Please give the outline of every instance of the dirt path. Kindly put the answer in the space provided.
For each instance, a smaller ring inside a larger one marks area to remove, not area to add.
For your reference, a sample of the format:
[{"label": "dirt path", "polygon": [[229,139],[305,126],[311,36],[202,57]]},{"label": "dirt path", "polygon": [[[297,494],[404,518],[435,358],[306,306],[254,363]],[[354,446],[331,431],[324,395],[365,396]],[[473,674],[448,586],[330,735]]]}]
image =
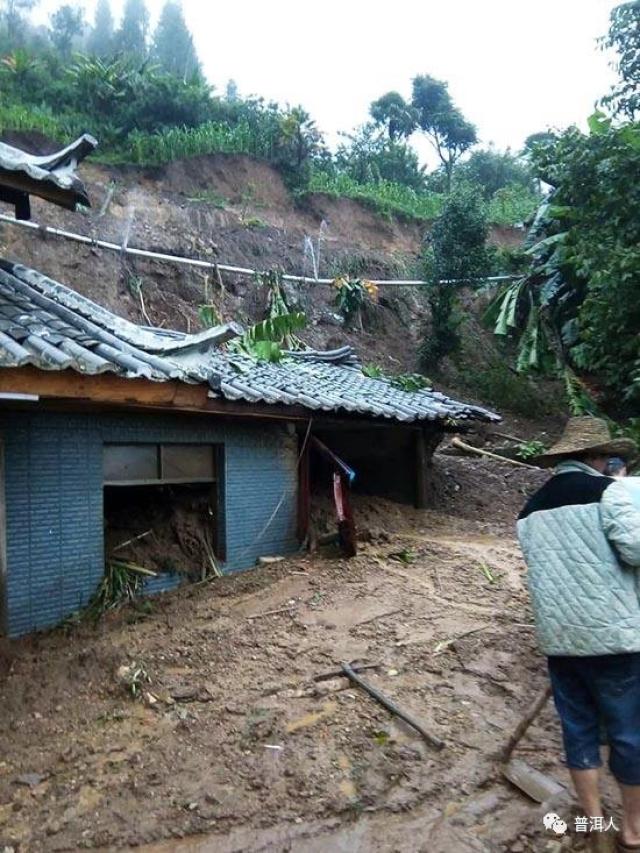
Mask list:
[{"label": "dirt path", "polygon": [[[385,502],[358,506],[369,540],[358,557],[346,562],[330,551],[304,556],[202,586],[186,588],[135,609],[124,610],[94,627],[83,625],[10,644],[4,651],[7,671],[0,680],[0,843],[21,851],[56,851],[95,847],[116,850],[147,843],[150,851],[380,851],[551,850],[538,809],[500,781],[492,758],[545,678],[543,662],[535,650],[521,562],[509,521],[482,523],[453,515],[409,510]],[[381,664],[365,676],[447,742],[446,749],[435,753],[419,736],[342,678],[315,683],[313,677],[355,658]],[[558,726],[548,708],[520,747],[522,757],[563,781]],[[120,666],[141,665],[151,678],[135,700],[117,677]]]}]

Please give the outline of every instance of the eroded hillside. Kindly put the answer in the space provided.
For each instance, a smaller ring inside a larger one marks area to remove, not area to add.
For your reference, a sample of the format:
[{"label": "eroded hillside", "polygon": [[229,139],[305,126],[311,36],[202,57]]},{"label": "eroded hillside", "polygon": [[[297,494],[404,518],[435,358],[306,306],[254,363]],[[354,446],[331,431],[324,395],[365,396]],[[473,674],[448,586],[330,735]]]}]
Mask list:
[{"label": "eroded hillside", "polygon": [[[130,246],[261,270],[278,269],[313,276],[312,244],[321,277],[333,277],[342,273],[378,278],[420,278],[420,256],[424,228],[418,223],[384,218],[355,201],[318,195],[299,200],[291,196],[278,172],[266,164],[240,155],[215,155],[178,162],[153,170],[85,164],[80,169],[94,207],[86,214],[68,213],[34,201],[35,222]],[[136,258],[5,225],[0,232],[3,255],[32,266],[136,322],[186,330],[200,329],[199,305],[213,304],[221,319],[250,322],[261,319],[266,295],[252,278],[224,274],[222,289],[214,274],[191,267]],[[287,286],[291,307],[305,311],[310,322],[304,338],[313,346],[334,346],[350,341],[364,358],[394,372],[415,369],[417,343],[424,317],[423,304],[414,288],[382,288],[378,305],[366,316],[363,330],[344,330],[333,306],[333,292],[328,285]],[[44,139],[33,137],[9,140],[39,153],[51,148]],[[520,233],[495,229],[492,240],[511,244],[520,240]]]}]

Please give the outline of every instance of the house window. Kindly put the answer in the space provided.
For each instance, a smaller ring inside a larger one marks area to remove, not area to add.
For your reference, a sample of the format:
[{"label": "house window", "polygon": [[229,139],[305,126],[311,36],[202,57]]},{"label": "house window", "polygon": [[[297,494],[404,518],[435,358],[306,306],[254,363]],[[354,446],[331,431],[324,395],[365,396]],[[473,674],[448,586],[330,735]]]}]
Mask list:
[{"label": "house window", "polygon": [[104,538],[106,560],[117,559],[157,572],[177,572],[197,578],[211,572],[213,559],[225,559],[223,512],[224,508],[224,470],[222,445],[153,443],[126,444],[108,443],[103,446],[104,505]]},{"label": "house window", "polygon": [[217,481],[217,448],[213,445],[183,444],[104,444],[104,486],[197,483],[212,483]]}]

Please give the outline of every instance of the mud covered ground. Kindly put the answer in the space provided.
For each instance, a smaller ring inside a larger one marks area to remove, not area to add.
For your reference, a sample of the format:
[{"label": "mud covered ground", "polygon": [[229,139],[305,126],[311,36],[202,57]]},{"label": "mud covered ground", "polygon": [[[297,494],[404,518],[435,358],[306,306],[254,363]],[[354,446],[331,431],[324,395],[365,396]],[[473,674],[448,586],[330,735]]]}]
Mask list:
[{"label": "mud covered ground", "polygon": [[[115,850],[146,844],[153,851],[430,851],[556,851],[582,848],[579,838],[556,839],[543,829],[541,809],[500,779],[494,755],[545,681],[544,663],[535,650],[521,560],[513,535],[513,518],[528,493],[544,479],[543,473],[488,462],[438,457],[439,511],[418,511],[383,501],[354,502],[363,543],[359,556],[347,562],[328,547],[243,574],[183,588],[135,608],[126,608],[95,625],[85,624],[10,643],[2,648],[0,691],[0,844],[21,851],[58,851],[92,848]],[[343,660],[377,664],[365,677],[415,716],[447,745],[439,753],[343,677],[313,680],[336,669]],[[519,747],[518,755],[564,783],[558,724],[548,707]],[[560,798],[553,808],[569,821],[570,801]],[[137,699],[124,681],[139,669]]]}]

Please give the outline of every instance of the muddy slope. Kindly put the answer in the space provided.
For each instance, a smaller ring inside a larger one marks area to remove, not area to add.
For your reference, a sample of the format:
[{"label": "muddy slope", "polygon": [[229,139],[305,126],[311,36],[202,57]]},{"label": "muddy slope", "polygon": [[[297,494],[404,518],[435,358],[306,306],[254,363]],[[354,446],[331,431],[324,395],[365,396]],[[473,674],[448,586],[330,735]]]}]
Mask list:
[{"label": "muddy slope", "polygon": [[[500,780],[493,757],[544,680],[544,663],[535,650],[520,554],[513,538],[513,518],[527,495],[546,475],[485,462],[439,459],[440,511],[412,511],[388,502],[355,502],[364,547],[359,557],[347,562],[329,550],[169,594],[144,607],[123,610],[95,626],[85,625],[6,644],[0,681],[0,843],[30,851],[58,851],[97,847],[111,850],[168,839],[165,851],[277,850],[314,851],[514,851],[550,849],[538,810]],[[378,664],[366,677],[419,719],[447,745],[440,753],[343,678],[313,679],[354,658]],[[549,707],[524,740],[519,755],[565,783],[557,722]],[[140,673],[138,699],[126,685],[126,672]],[[204,841],[178,845],[178,838],[204,834]],[[483,482],[489,483],[482,508],[475,504]]]},{"label": "muddy slope", "polygon": [[[267,164],[240,155],[216,155],[180,161],[159,169],[113,168],[85,162],[80,169],[94,207],[86,215],[69,213],[34,201],[34,218],[37,222],[122,244],[126,237],[132,246],[261,270],[277,268],[308,275],[314,274],[308,240],[313,243],[321,276],[330,277],[346,272],[380,278],[420,278],[420,254],[424,228],[416,223],[383,218],[357,202],[318,195],[299,203],[290,195],[279,174]],[[7,226],[0,226],[0,251],[7,257],[31,265],[136,322],[186,330],[200,329],[199,305],[214,304],[221,319],[250,322],[262,319],[266,297],[253,280],[224,274],[222,289],[214,277],[189,267],[130,258]],[[413,289],[385,289],[379,305],[368,314],[364,330],[345,330],[336,315],[330,286],[288,287],[291,307],[306,311],[310,325],[305,337],[312,346],[334,346],[348,341],[356,345],[364,361],[373,361],[394,372],[415,368],[417,341],[425,309]],[[44,139],[33,135],[12,137],[11,142],[40,152],[50,147]],[[493,234],[497,242],[519,241],[520,233],[501,229]]]}]

